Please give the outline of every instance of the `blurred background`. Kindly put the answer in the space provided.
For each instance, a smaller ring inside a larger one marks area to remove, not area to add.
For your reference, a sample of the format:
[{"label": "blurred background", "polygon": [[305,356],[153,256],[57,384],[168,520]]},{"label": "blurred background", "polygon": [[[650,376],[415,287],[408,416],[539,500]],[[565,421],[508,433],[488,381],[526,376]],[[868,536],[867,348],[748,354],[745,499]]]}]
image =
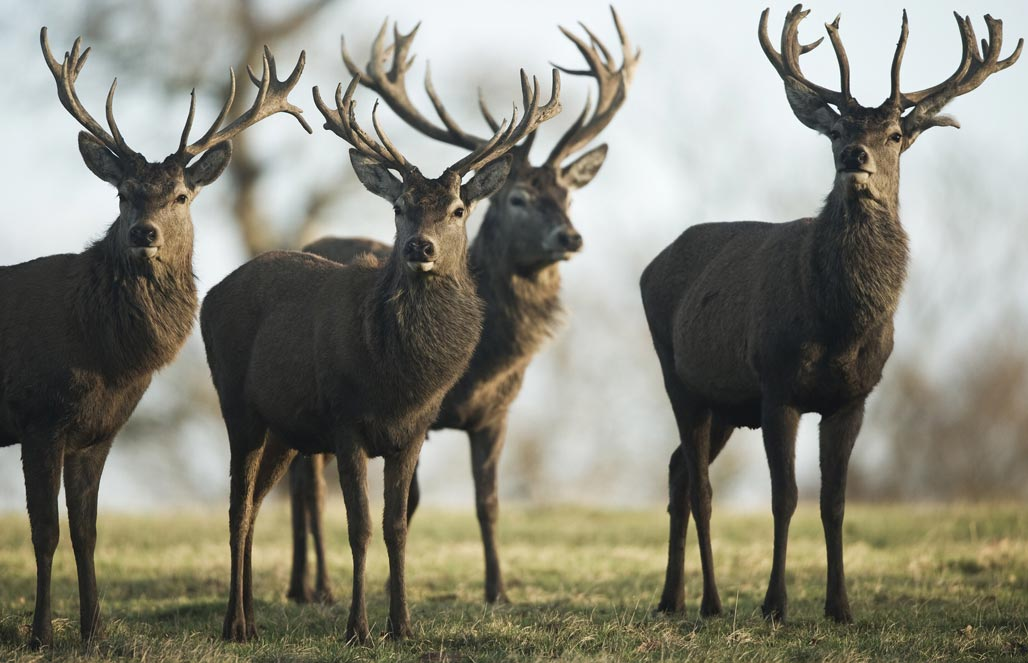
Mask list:
[{"label": "blurred background", "polygon": [[[437,90],[461,125],[485,132],[475,101],[479,86],[497,112],[519,97],[518,67],[545,78],[551,61],[578,68],[581,56],[556,27],[587,23],[609,46],[618,43],[606,3],[589,0],[495,2],[180,0],[47,0],[10,7],[0,14],[0,66],[4,88],[0,175],[6,205],[0,219],[0,264],[14,264],[47,254],[79,251],[104,232],[117,213],[115,191],[84,168],[75,145],[78,126],[60,105],[37,43],[40,25],[48,25],[52,47],[59,55],[80,35],[95,49],[76,86],[85,106],[99,118],[111,78],[118,76],[117,119],[130,144],[156,162],[175,149],[194,85],[200,98],[196,126],[207,126],[224,100],[228,66],[259,65],[260,47],[267,42],[286,72],[304,48],[308,65],[292,100],[305,109],[316,134],[308,136],[283,114],[263,122],[237,139],[231,170],[194,203],[197,277],[201,294],[257,252],[296,247],[325,234],[370,236],[390,242],[393,230],[389,207],[355,182],[342,140],[323,130],[308,90],[348,79],[339,56],[340,33],[360,65],[386,14],[406,31],[423,20],[413,51],[420,57],[409,75],[413,102],[430,109],[419,84],[429,57]],[[791,114],[779,79],[759,48],[755,30],[763,3],[689,3],[658,0],[620,4],[619,15],[642,56],[626,105],[601,137],[611,149],[598,178],[575,195],[571,216],[585,239],[585,251],[562,267],[567,323],[533,364],[512,414],[500,485],[503,503],[573,502],[611,506],[657,505],[666,501],[666,466],[678,439],[639,302],[637,278],[648,261],[687,226],[704,221],[753,219],[783,221],[816,214],[834,178],[828,140],[803,127]],[[1023,61],[947,107],[964,128],[931,130],[903,157],[902,218],[912,240],[912,267],[896,321],[896,348],[870,404],[850,469],[849,497],[862,500],[1028,499],[1028,189],[1025,172],[1028,61]],[[228,446],[197,332],[172,365],[160,373],[113,448],[101,486],[101,508],[132,511],[228,503]],[[1028,30],[1028,4],[1013,0],[943,6],[927,0],[908,0],[911,36],[901,74],[904,89],[922,89],[949,77],[961,54],[952,8],[971,15],[981,36],[986,10],[1006,23],[1005,56]],[[825,34],[822,26],[847,4],[841,30],[852,67],[853,92],[864,105],[876,105],[889,94],[889,68],[900,25],[900,6],[882,0],[859,3],[819,2],[800,32],[805,43]],[[714,468],[715,501],[741,508],[765,508],[771,491],[759,433],[738,430]],[[464,434],[433,433],[421,456],[422,504],[471,508],[474,499]],[[433,176],[461,154],[410,131],[386,110],[382,123],[409,159]],[[536,145],[538,161],[577,114],[590,87],[586,79],[564,78],[565,115],[544,126]],[[804,417],[796,452],[802,493],[817,496],[817,415]],[[0,510],[25,508],[19,446],[0,449]],[[835,58],[827,43],[804,58],[806,75],[829,88],[839,85]],[[769,24],[775,42],[789,4],[774,3]],[[357,116],[367,126],[373,95],[361,89]],[[474,234],[484,204],[468,227]]]}]

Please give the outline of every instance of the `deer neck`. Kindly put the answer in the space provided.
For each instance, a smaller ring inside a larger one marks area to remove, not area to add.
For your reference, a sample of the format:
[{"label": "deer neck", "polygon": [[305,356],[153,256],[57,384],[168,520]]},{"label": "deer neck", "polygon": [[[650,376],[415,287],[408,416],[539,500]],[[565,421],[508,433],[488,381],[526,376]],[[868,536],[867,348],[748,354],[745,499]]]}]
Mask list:
[{"label": "deer neck", "polygon": [[813,291],[815,302],[825,324],[836,333],[846,336],[858,335],[893,318],[905,278],[909,258],[908,237],[900,222],[898,210],[898,195],[875,198],[851,190],[845,191],[837,184],[816,220],[811,249],[811,267],[814,285]]},{"label": "deer neck", "polygon": [[364,317],[364,333],[366,345],[379,366],[386,370],[397,370],[396,381],[409,387],[410,393],[422,397],[438,392],[440,397],[465,370],[480,336],[483,316],[482,305],[464,261],[462,269],[450,274],[426,277],[410,273],[395,253],[381,269]]},{"label": "deer neck", "polygon": [[104,237],[84,251],[83,276],[79,278],[74,307],[86,343],[94,345],[98,362],[110,377],[147,375],[171,362],[192,330],[198,302],[192,266],[192,246],[181,255],[170,255],[164,260],[146,263],[130,260],[116,236],[117,222]]},{"label": "deer neck", "polygon": [[481,343],[472,365],[490,366],[497,370],[532,356],[557,328],[563,309],[560,300],[561,277],[558,263],[552,263],[533,270],[520,270],[509,254],[509,243],[496,228],[487,227],[488,216],[471,249],[470,260],[478,291],[487,306]]}]

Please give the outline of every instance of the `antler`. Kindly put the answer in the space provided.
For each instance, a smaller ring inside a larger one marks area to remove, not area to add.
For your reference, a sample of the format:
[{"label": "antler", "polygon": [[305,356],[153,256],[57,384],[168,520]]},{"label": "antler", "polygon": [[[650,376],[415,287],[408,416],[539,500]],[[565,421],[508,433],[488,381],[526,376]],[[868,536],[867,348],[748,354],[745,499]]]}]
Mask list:
[{"label": "antler", "polygon": [[[606,127],[623,104],[641,53],[639,48],[634,50],[612,5],[611,12],[621,45],[622,55],[621,67],[617,68],[611,53],[588,27],[579,23],[589,38],[589,44],[565,28],[559,27],[563,34],[575,44],[588,65],[587,69],[575,70],[554,65],[566,74],[588,76],[596,79],[598,86],[598,97],[597,104],[590,118],[590,101],[588,97],[582,113],[575,122],[561,138],[551,152],[546,161],[546,165],[557,166],[566,158],[581,149],[591,141]],[[490,118],[485,106],[481,104],[484,114]]]},{"label": "antler", "polygon": [[[343,62],[351,75],[358,77],[361,84],[377,93],[396,114],[410,126],[430,138],[467,149],[475,149],[487,143],[489,139],[473,135],[460,128],[446,110],[432,86],[430,71],[426,65],[425,88],[443,125],[440,127],[424,116],[411,102],[406,87],[406,74],[414,62],[415,56],[407,57],[412,43],[420,26],[420,22],[407,34],[402,34],[395,23],[393,29],[394,43],[385,47],[388,18],[383,24],[372,45],[370,58],[363,72],[353,61],[346,48],[345,37],[341,39],[341,49]],[[382,67],[391,57],[392,63],[388,73]],[[498,125],[491,128],[497,130]]]},{"label": "antler", "polygon": [[545,105],[539,107],[539,84],[537,79],[533,76],[531,88],[526,74],[523,68],[520,72],[525,113],[520,123],[517,123],[517,107],[514,107],[509,125],[504,121],[498,126],[494,135],[490,140],[447,169],[462,175],[482,167],[510,151],[520,141],[533,133],[539,125],[557,115],[562,109],[559,99],[560,85],[560,72],[556,69],[552,69],[551,97]]},{"label": "antler", "polygon": [[196,105],[195,89],[191,94],[191,104],[176,156],[185,162],[221,143],[228,141],[245,129],[277,112],[285,112],[295,117],[308,134],[313,131],[302,115],[302,110],[289,102],[287,97],[298,81],[305,65],[305,51],[301,52],[294,69],[284,81],[278,80],[275,59],[266,45],[264,49],[262,76],[258,78],[248,64],[247,72],[250,79],[259,90],[251,107],[225,127],[219,130],[232,106],[236,91],[236,81],[234,71],[230,67],[230,85],[228,98],[212,125],[196,142],[187,145],[189,133],[191,129]]},{"label": "antler", "polygon": [[415,169],[391,142],[379,125],[377,118],[377,100],[372,112],[373,126],[383,144],[377,142],[359,127],[355,118],[355,103],[353,95],[360,80],[360,76],[354,76],[343,95],[341,82],[337,87],[335,95],[336,109],[332,109],[324,102],[316,85],[313,89],[314,99],[317,107],[325,118],[325,128],[336,134],[360,152],[372,157],[405,176]]},{"label": "antler", "polygon": [[837,92],[812,83],[803,74],[799,65],[799,56],[809,52],[822,43],[823,37],[808,45],[801,45],[798,38],[798,25],[811,11],[804,11],[801,4],[797,4],[786,15],[781,38],[781,52],[776,52],[767,34],[768,8],[762,12],[758,29],[758,37],[763,51],[781,77],[787,82],[791,81],[803,87],[826,102],[843,109],[855,103],[850,93],[849,68],[848,60],[838,32],[841,15],[826,27],[837,57],[840,71],[841,91]]},{"label": "antler", "polygon": [[[503,122],[492,137],[479,145],[469,154],[448,168],[452,172],[462,175],[484,166],[509,151],[516,143],[536,129],[538,125],[556,115],[561,109],[559,100],[560,80],[559,73],[554,69],[550,101],[543,106],[539,106],[539,85],[537,79],[530,87],[527,75],[522,69],[521,74],[523,98],[526,110],[521,122],[517,122],[517,110],[515,106],[510,122]],[[377,101],[373,111],[373,124],[381,145],[358,126],[355,119],[353,94],[361,79],[359,72],[354,77],[343,95],[341,83],[336,89],[336,110],[329,108],[320,95],[318,87],[314,88],[315,104],[326,120],[325,127],[335,133],[359,151],[378,160],[388,167],[405,175],[414,169],[384,133],[377,121]]]},{"label": "antler", "polygon": [[981,40],[982,52],[979,52],[977,39],[969,16],[963,17],[954,12],[962,42],[962,54],[960,63],[954,73],[942,83],[917,92],[901,93],[899,83],[899,74],[908,33],[907,16],[904,10],[901,34],[892,66],[891,94],[887,103],[898,105],[901,109],[914,108],[909,117],[911,121],[920,124],[929,121],[935,124],[958,126],[954,119],[946,117],[932,118],[953,98],[968,93],[982,84],[989,76],[1014,64],[1020,56],[1025,39],[1019,39],[1014,52],[1004,60],[999,59],[1002,43],[1002,22],[986,14],[985,18],[990,38]]},{"label": "antler", "polygon": [[47,27],[42,27],[40,34],[40,42],[45,60],[56,82],[59,99],[68,112],[91,134],[98,139],[115,154],[123,158],[135,157],[139,155],[127,145],[115,121],[113,113],[113,99],[118,79],[113,80],[106,101],[106,115],[108,124],[111,130],[110,134],[85,110],[78,98],[74,87],[77,77],[84,66],[91,49],[87,48],[80,53],[81,37],[76,38],[71,51],[64,54],[63,62],[58,62],[52,53],[48,40]]}]

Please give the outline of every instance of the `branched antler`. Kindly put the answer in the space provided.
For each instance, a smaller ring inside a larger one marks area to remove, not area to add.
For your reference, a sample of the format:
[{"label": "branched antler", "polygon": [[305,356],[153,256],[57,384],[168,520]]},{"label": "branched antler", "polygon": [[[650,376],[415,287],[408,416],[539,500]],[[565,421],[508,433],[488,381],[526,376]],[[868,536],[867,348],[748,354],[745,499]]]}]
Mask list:
[{"label": "branched antler", "polygon": [[[546,160],[547,165],[557,167],[570,155],[580,150],[591,141],[606,127],[623,104],[641,54],[641,49],[634,49],[628,39],[615,9],[611,6],[611,12],[621,46],[622,61],[618,68],[611,53],[593,32],[585,24],[579,23],[589,38],[589,44],[562,26],[560,31],[574,43],[586,61],[588,68],[576,70],[554,65],[566,74],[588,76],[596,79],[598,86],[597,104],[590,117],[590,101],[588,97],[582,113],[576,121],[560,139]],[[490,117],[484,105],[480,104],[488,121]]]},{"label": "branched antler", "polygon": [[523,139],[533,134],[540,124],[557,115],[562,109],[559,98],[560,88],[560,72],[553,68],[550,98],[546,105],[539,106],[539,81],[533,76],[531,88],[525,70],[520,71],[523,98],[525,112],[521,122],[516,124],[517,118],[517,108],[513,109],[509,127],[505,130],[505,122],[501,123],[490,140],[453,165],[448,169],[462,175],[482,167],[505,154],[513,148]]},{"label": "branched antler", "polygon": [[53,55],[48,40],[47,27],[42,27],[40,34],[40,42],[45,60],[56,82],[59,99],[68,112],[91,134],[99,140],[116,155],[123,158],[135,157],[139,155],[127,145],[115,121],[113,113],[113,99],[117,84],[117,78],[113,81],[106,99],[106,118],[112,133],[107,132],[85,109],[78,98],[74,86],[78,76],[85,64],[91,49],[87,48],[81,52],[81,37],[76,38],[71,51],[65,53],[63,61],[59,62]]},{"label": "branched antler", "polygon": [[263,119],[281,111],[294,116],[309,134],[313,131],[302,115],[302,110],[289,102],[287,97],[298,81],[305,65],[305,52],[302,51],[293,70],[284,81],[278,79],[275,59],[266,45],[264,49],[262,74],[259,79],[248,65],[247,74],[259,91],[251,107],[228,125],[219,130],[230,110],[235,98],[236,82],[234,71],[230,67],[230,88],[226,101],[212,125],[198,140],[191,144],[187,144],[195,112],[195,89],[192,94],[189,112],[176,156],[185,162],[221,143],[231,140],[237,134]]},{"label": "branched antler", "polygon": [[[346,48],[345,38],[341,38],[341,50],[344,63],[351,75],[359,77],[361,84],[377,93],[398,116],[413,128],[431,138],[467,149],[475,149],[487,143],[489,139],[471,134],[459,127],[447,111],[436,93],[431,81],[430,71],[426,66],[425,88],[443,125],[439,126],[424,116],[411,102],[406,87],[406,74],[414,62],[415,56],[408,57],[412,43],[420,26],[419,22],[408,34],[402,34],[395,23],[393,30],[393,43],[386,47],[385,42],[388,23],[388,18],[383,24],[372,44],[370,57],[364,72],[355,64]],[[387,72],[383,67],[390,59],[392,64]]]},{"label": "branched antler", "polygon": [[360,76],[354,76],[344,94],[341,83],[337,86],[335,95],[336,109],[332,109],[324,102],[316,85],[313,89],[315,104],[326,120],[324,127],[340,137],[360,152],[376,159],[386,166],[406,176],[411,172],[414,168],[391,142],[377,121],[377,101],[372,112],[374,129],[383,143],[380,144],[367,134],[357,123],[355,117],[355,103],[353,96],[360,81]]},{"label": "branched antler", "polygon": [[962,43],[962,54],[960,63],[952,75],[940,84],[912,93],[900,92],[899,74],[908,33],[906,12],[904,11],[902,29],[892,67],[892,79],[890,99],[886,102],[898,105],[901,109],[913,108],[909,121],[922,126],[942,125],[959,126],[954,119],[945,116],[935,117],[948,102],[977,88],[990,76],[1014,64],[1020,56],[1025,40],[1019,39],[1013,53],[1004,60],[999,59],[1003,39],[1002,21],[988,15],[984,16],[990,37],[981,40],[981,51],[969,16],[962,17],[954,11]]},{"label": "branched antler", "polygon": [[[534,79],[530,87],[527,75],[522,69],[521,76],[525,113],[520,123],[517,122],[517,110],[515,106],[510,123],[504,121],[491,138],[477,146],[472,152],[448,168],[452,172],[462,175],[482,167],[506,153],[519,141],[536,129],[538,125],[556,115],[561,109],[559,99],[560,82],[559,73],[554,69],[550,101],[539,107],[539,82]],[[331,109],[322,99],[318,87],[314,88],[315,104],[326,120],[325,127],[342,138],[360,152],[405,175],[414,168],[391,142],[377,121],[377,101],[373,110],[373,124],[381,144],[361,129],[355,119],[353,94],[362,77],[358,71],[343,94],[341,83],[336,89],[336,109]]]},{"label": "branched antler", "polygon": [[803,75],[799,63],[799,56],[811,51],[822,43],[823,37],[807,45],[800,44],[798,37],[798,25],[811,11],[802,9],[802,5],[797,4],[786,15],[781,38],[781,52],[776,52],[767,34],[768,8],[762,12],[758,29],[758,37],[763,51],[783,80],[802,86],[825,102],[844,110],[855,102],[850,92],[849,69],[848,59],[838,33],[840,16],[825,26],[834,48],[840,69],[841,91],[837,92],[813,83]]}]

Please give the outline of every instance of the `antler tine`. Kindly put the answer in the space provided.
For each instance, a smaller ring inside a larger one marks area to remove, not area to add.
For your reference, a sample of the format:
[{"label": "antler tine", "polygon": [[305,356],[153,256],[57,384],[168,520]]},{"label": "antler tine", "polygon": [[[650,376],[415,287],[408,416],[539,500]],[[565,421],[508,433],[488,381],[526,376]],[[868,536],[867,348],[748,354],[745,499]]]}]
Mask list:
[{"label": "antler tine", "polygon": [[[978,42],[970,17],[962,17],[954,11],[962,43],[962,57],[956,71],[942,83],[917,92],[903,93],[898,91],[898,63],[894,63],[894,91],[889,101],[897,104],[903,109],[914,108],[910,116],[913,122],[931,122],[956,126],[955,120],[944,116],[934,117],[950,100],[976,89],[990,76],[1014,64],[1020,56],[1024,43],[1023,38],[1019,40],[1012,54],[1005,59],[999,59],[1003,41],[1002,22],[989,15],[984,16],[990,34],[988,40],[983,39],[981,53],[978,48]],[[907,27],[904,20],[904,32]]]},{"label": "antler tine", "polygon": [[195,114],[196,102],[196,92],[194,87],[190,94],[190,106],[185,125],[181,135],[178,149],[178,153],[184,150],[188,143],[188,137],[191,130]]},{"label": "antler tine", "polygon": [[448,170],[462,175],[482,167],[499,158],[516,146],[516,144],[536,130],[541,123],[550,119],[560,112],[561,106],[559,98],[560,90],[560,72],[553,68],[550,100],[543,106],[539,105],[540,92],[538,80],[534,78],[530,86],[526,72],[521,70],[522,95],[526,111],[520,122],[517,122],[515,106],[510,123],[503,122],[490,141],[451,166]]},{"label": "antler tine", "polygon": [[634,49],[634,55],[632,44],[627,36],[620,19],[620,18],[612,4],[610,8],[612,16],[622,49],[622,68],[626,73],[627,83],[630,83],[634,75],[635,69],[641,56],[641,48]]},{"label": "antler tine", "polygon": [[850,69],[847,55],[838,32],[841,16],[839,13],[831,24],[826,24],[825,26],[828,33],[836,55],[840,72],[841,93],[848,106],[853,100],[850,90]]},{"label": "antler tine", "polygon": [[70,52],[66,52],[62,61],[55,59],[49,44],[47,27],[42,27],[40,34],[40,44],[46,62],[55,80],[59,99],[67,111],[92,135],[103,143],[107,148],[120,157],[130,157],[138,155],[125,142],[114,120],[112,108],[113,95],[116,84],[116,78],[108,94],[106,106],[107,119],[114,136],[106,131],[85,109],[78,97],[74,86],[78,76],[85,64],[91,49],[87,48],[80,53],[82,37],[76,38]]},{"label": "antler tine", "polygon": [[590,44],[562,26],[560,31],[577,47],[588,67],[582,70],[574,70],[557,66],[561,71],[574,75],[590,76],[596,80],[598,88],[597,103],[590,118],[589,114],[590,102],[586,101],[586,107],[579,119],[568,129],[555,146],[545,162],[552,167],[558,167],[562,161],[588,144],[606,127],[623,104],[641,53],[638,49],[634,52],[615,9],[611,6],[611,12],[622,50],[622,61],[620,67],[617,66],[611,53],[596,35],[585,24],[580,24],[589,39]]},{"label": "antler tine", "polygon": [[373,124],[377,133],[385,146],[381,145],[360,128],[355,119],[355,104],[353,96],[361,77],[355,74],[343,95],[341,82],[337,87],[335,94],[336,110],[330,109],[321,97],[319,89],[316,85],[313,90],[315,104],[326,120],[324,127],[333,132],[361,153],[373,158],[404,175],[408,174],[413,168],[395,147],[378,124],[377,115],[377,101],[373,114]]},{"label": "antler tine", "polygon": [[499,124],[495,119],[489,110],[485,101],[483,89],[479,88],[478,93],[480,110],[485,120],[493,132],[496,132],[499,128]]},{"label": "antler tine", "polygon": [[116,123],[113,112],[113,100],[117,84],[117,77],[113,81],[108,94],[105,107],[106,118],[115,142],[118,147],[118,153],[121,154],[131,153],[132,151],[127,145]]},{"label": "antler tine", "polygon": [[[360,84],[377,93],[384,102],[406,123],[419,132],[433,139],[468,149],[476,149],[488,141],[465,131],[449,115],[432,86],[430,71],[426,66],[425,88],[443,126],[439,126],[424,116],[411,102],[406,85],[406,74],[414,60],[414,56],[408,57],[412,43],[420,26],[420,22],[409,33],[404,34],[399,31],[398,25],[394,23],[394,43],[387,46],[385,42],[388,25],[387,18],[372,43],[370,58],[363,72],[354,62],[342,41],[342,55],[344,63],[351,75],[359,77]],[[383,64],[391,58],[391,65],[389,71],[384,71]]]},{"label": "antler tine", "polygon": [[308,133],[313,133],[311,128],[302,115],[302,110],[288,101],[288,95],[296,85],[305,65],[305,51],[301,51],[297,62],[290,74],[285,80],[279,80],[274,57],[269,48],[265,46],[262,61],[262,74],[259,80],[248,65],[247,74],[259,90],[250,108],[222,129],[218,130],[230,110],[236,90],[234,71],[230,70],[230,90],[228,99],[215,121],[204,135],[197,141],[187,146],[182,146],[177,153],[178,157],[186,162],[199,154],[231,139],[245,129],[278,112],[283,112],[293,116]]},{"label": "antler tine", "polygon": [[909,33],[907,13],[904,8],[902,18],[901,31],[894,56],[891,71],[891,87],[889,103],[895,105],[899,105],[901,96],[900,85],[900,73],[902,62]]}]

